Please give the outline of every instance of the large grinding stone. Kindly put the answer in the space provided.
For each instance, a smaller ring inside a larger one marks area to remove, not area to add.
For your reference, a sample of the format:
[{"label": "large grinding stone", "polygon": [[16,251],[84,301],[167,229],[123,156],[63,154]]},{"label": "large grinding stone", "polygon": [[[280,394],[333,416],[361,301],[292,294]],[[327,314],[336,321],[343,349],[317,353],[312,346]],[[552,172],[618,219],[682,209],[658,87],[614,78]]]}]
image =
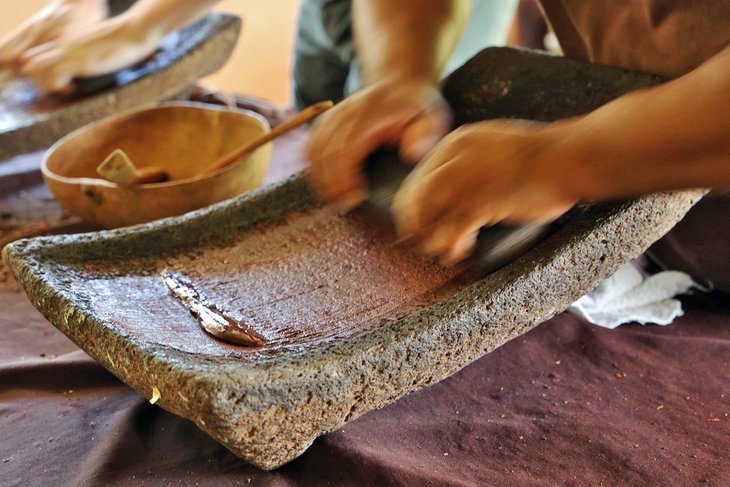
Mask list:
[{"label": "large grinding stone", "polygon": [[[213,72],[222,66],[229,57],[236,43],[241,27],[240,18],[227,14],[211,13],[193,24],[166,37],[162,42],[156,54],[143,63],[95,81],[110,85],[100,92],[77,98],[39,97],[30,83],[25,80],[12,80],[0,89],[0,162],[16,155],[48,147],[65,134],[88,123],[120,111],[161,100],[170,99],[187,92],[197,79]],[[129,0],[116,0],[111,2],[114,14],[128,6]],[[92,89],[91,82],[86,82],[87,89]]]},{"label": "large grinding stone", "polygon": [[[191,272],[209,289],[226,295],[229,303],[256,299],[257,286],[291,270],[298,256],[319,251],[305,246],[312,239],[327,243],[327,214],[344,225],[351,220],[320,207],[302,177],[296,176],[280,184],[187,215],[120,230],[17,241],[5,248],[4,258],[36,307],[57,327],[122,380],[149,398],[158,389],[160,406],[189,419],[243,459],[263,469],[273,469],[299,456],[318,436],[338,428],[362,414],[443,379],[479,357],[556,314],[667,232],[702,195],[701,190],[652,195],[620,204],[571,211],[556,232],[515,262],[476,282],[456,281],[438,300],[416,302],[406,311],[375,306],[346,325],[337,322],[325,337],[300,338],[295,346],[251,350],[225,345],[205,335],[194,320],[168,294],[156,274],[165,267]],[[461,121],[503,116],[550,119],[582,113],[634,88],[651,85],[660,80],[611,68],[580,64],[565,59],[506,49],[485,50],[449,79],[444,89]],[[297,278],[312,284],[312,300],[322,289],[347,302],[361,298],[337,290],[350,286],[346,280],[375,270],[344,265],[335,241],[323,251],[332,255],[319,262],[319,270]],[[312,311],[307,297],[283,295],[254,310],[267,316],[286,311],[294,319]],[[394,256],[391,245],[374,245],[364,234],[358,244],[349,250],[370,263]],[[386,289],[400,278],[394,275],[362,284],[362,294]],[[289,228],[303,222],[301,215],[319,215],[313,232],[304,236]],[[255,258],[269,247],[289,248],[286,262]],[[333,282],[319,282],[320,275],[339,275]],[[282,242],[281,235],[292,235],[292,242]],[[258,238],[271,234],[280,239]],[[243,243],[260,242],[258,247]]]}]

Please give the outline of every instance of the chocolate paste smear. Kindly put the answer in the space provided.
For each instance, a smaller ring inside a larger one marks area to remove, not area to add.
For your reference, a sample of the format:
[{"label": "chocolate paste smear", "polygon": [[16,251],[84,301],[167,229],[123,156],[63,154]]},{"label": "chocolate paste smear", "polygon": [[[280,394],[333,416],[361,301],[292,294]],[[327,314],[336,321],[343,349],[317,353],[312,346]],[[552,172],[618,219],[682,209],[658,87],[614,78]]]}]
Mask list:
[{"label": "chocolate paste smear", "polygon": [[[424,260],[405,249],[395,247],[391,235],[356,216],[344,216],[329,208],[320,208],[291,214],[286,220],[242,233],[232,245],[224,247],[209,246],[199,249],[198,255],[188,254],[158,262],[151,275],[136,275],[117,264],[86,269],[72,283],[75,291],[87,294],[97,313],[129,333],[154,343],[184,351],[223,357],[240,355],[246,357],[275,354],[288,350],[318,345],[381,326],[450,296],[463,285],[459,269],[448,269]],[[192,316],[171,297],[157,274],[163,267],[185,274],[205,290],[208,299],[225,307],[231,317],[246,323],[264,336],[267,342],[261,349],[250,350],[225,344],[205,335]]]},{"label": "chocolate paste smear", "polygon": [[177,298],[198,320],[202,328],[211,335],[227,343],[256,347],[265,344],[266,339],[244,323],[230,318],[225,311],[219,309],[217,305],[213,304],[201,290],[196,287],[194,283],[185,276],[164,269],[161,274],[161,278],[170,290],[171,294]]}]

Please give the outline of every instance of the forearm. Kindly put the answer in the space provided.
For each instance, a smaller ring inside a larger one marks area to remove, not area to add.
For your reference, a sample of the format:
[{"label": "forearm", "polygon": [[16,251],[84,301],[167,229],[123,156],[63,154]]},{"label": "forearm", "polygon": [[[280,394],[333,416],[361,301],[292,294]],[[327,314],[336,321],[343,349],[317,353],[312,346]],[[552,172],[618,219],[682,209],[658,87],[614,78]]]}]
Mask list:
[{"label": "forearm", "polygon": [[220,0],[138,0],[128,11],[120,16],[120,20],[138,31],[146,41],[157,44],[164,36],[194,21],[212,8]]},{"label": "forearm", "polygon": [[730,110],[730,47],[721,52],[687,75],[657,87],[626,95],[581,118],[558,123],[546,129],[546,135],[557,144],[554,153],[556,164],[561,165],[560,159],[573,166],[576,171],[563,167],[565,172],[572,173],[582,185],[583,197],[591,199],[620,198],[658,191],[699,187],[730,187],[730,126],[727,115]]},{"label": "forearm", "polygon": [[424,81],[436,84],[467,23],[471,5],[469,0],[353,0],[353,22],[354,36],[364,85],[383,79]]}]

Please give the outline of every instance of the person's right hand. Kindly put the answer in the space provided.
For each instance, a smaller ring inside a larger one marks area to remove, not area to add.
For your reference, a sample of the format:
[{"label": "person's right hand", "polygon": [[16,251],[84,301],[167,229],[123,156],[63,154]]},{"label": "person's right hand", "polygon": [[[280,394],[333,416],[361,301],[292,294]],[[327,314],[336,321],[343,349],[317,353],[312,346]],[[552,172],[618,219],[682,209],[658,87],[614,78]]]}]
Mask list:
[{"label": "person's right hand", "polygon": [[428,153],[448,131],[451,125],[451,111],[435,85],[426,82],[380,81],[367,86],[334,107],[320,117],[314,127],[307,150],[307,156],[311,165],[310,177],[315,188],[327,201],[339,203],[346,207],[354,207],[367,197],[366,183],[361,171],[367,157],[382,146],[398,147],[402,158],[415,164]]},{"label": "person's right hand", "polygon": [[22,63],[24,54],[31,49],[67,36],[76,34],[106,18],[108,14],[107,0],[57,0],[20,25],[11,33],[0,39],[0,66],[16,66]]}]

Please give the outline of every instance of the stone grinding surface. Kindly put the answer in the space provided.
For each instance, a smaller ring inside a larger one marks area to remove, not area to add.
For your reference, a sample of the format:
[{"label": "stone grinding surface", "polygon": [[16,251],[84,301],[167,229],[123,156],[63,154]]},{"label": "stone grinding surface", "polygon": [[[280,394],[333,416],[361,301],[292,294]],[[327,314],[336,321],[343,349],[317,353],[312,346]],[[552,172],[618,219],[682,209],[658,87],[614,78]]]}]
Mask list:
[{"label": "stone grinding surface", "polygon": [[[38,169],[43,153],[37,152],[18,157],[0,164],[0,249],[9,243],[19,239],[41,235],[97,230],[98,228],[83,223],[77,218],[67,213],[54,198],[47,186],[43,183],[41,175]],[[3,262],[0,262],[0,284],[12,279]]]},{"label": "stone grinding surface", "polygon": [[64,100],[58,97],[44,96],[38,93],[31,81],[23,79],[13,79],[3,84],[0,88],[0,131],[8,130],[23,123],[23,119],[30,116],[38,115],[60,109],[65,105],[72,103],[71,99]]},{"label": "stone grinding surface", "polygon": [[[456,290],[435,282],[398,301],[396,308],[413,310],[408,316],[382,315],[387,322],[353,333],[346,327],[343,338],[308,342],[317,346],[296,347],[258,361],[185,352],[121,330],[119,317],[99,316],[90,289],[74,290],[76,276],[121,280],[147,275],[157,280],[159,267],[186,263],[194,272],[211,268],[226,277],[226,247],[238,259],[248,255],[273,255],[254,235],[282,235],[299,225],[312,228],[312,239],[329,221],[338,222],[335,214],[318,213],[316,201],[301,177],[188,215],[133,228],[95,234],[20,241],[5,248],[4,257],[33,302],[59,328],[115,374],[149,398],[153,387],[162,394],[157,404],[190,420],[239,456],[264,469],[273,469],[299,456],[317,436],[335,429],[366,412],[447,377],[467,364],[559,312],[669,230],[702,195],[701,191],[651,195],[632,202],[573,213],[562,228],[526,255],[497,272],[473,284],[459,282]],[[579,114],[632,89],[661,81],[611,68],[585,65],[567,60],[505,49],[490,49],[481,53],[452,76],[443,89],[460,121],[509,115],[502,109],[509,106],[513,117],[546,120]],[[206,289],[229,300],[237,283],[225,283]],[[310,246],[323,264],[347,264]],[[258,285],[254,265],[248,277],[237,274],[233,277]],[[386,246],[379,263],[393,257],[392,248]],[[416,285],[424,274],[407,269]],[[348,270],[355,277],[366,277],[362,270]],[[194,255],[196,248],[205,258],[205,265]],[[362,314],[375,323],[382,317]],[[353,284],[355,292],[370,290]],[[276,225],[288,217],[289,225]],[[190,327],[198,325],[186,315]]]},{"label": "stone grinding surface", "polygon": [[42,182],[38,181],[33,184],[24,185],[22,189],[0,193],[0,232],[8,232],[28,226],[28,223],[41,224],[74,219],[58,205],[49,190]]},{"label": "stone grinding surface", "polygon": [[[120,330],[149,345],[213,357],[224,357],[252,361],[295,349],[301,351],[387,324],[452,295],[465,281],[452,281],[462,271],[458,268],[447,269],[422,259],[407,250],[395,247],[392,236],[358,216],[344,215],[330,208],[317,208],[307,211],[290,213],[284,220],[252,229],[227,246],[212,245],[137,266],[141,273],[129,272],[129,262],[90,264],[69,267],[69,291],[88,300],[95,315],[118,326]],[[158,275],[164,267],[190,277],[212,302],[232,318],[243,321],[265,337],[269,343],[258,349],[227,344],[206,334],[182,305],[172,297]]]}]

